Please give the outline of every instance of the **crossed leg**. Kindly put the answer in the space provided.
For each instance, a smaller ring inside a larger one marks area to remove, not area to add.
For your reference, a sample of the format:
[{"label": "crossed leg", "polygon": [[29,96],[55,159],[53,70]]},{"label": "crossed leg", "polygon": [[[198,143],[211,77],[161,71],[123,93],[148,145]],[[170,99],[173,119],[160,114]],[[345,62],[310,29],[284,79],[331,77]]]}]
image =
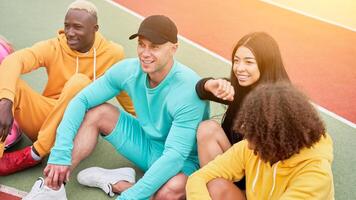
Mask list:
[{"label": "crossed leg", "polygon": [[[120,117],[120,112],[115,106],[106,103],[91,109],[87,112],[76,137],[74,141],[74,146],[72,154],[72,164],[70,168],[72,172],[77,167],[80,162],[91,154],[95,148],[98,139],[99,133],[101,133],[106,136],[110,135],[112,133],[116,126]],[[185,199],[185,187],[188,177],[182,173],[181,173],[173,177],[158,190],[151,199],[154,200],[161,200],[159,199],[171,200],[169,199],[176,200]],[[113,192],[120,193],[131,187],[133,184],[126,181],[119,181],[111,186],[113,187]]]}]

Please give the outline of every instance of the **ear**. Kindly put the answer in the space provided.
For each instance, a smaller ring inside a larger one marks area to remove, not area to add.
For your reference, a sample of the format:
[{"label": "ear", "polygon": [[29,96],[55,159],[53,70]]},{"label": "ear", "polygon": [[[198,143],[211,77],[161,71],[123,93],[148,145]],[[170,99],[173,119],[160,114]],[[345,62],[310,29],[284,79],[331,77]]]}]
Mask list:
[{"label": "ear", "polygon": [[97,23],[94,27],[95,32],[97,32],[99,29],[99,25]]},{"label": "ear", "polygon": [[172,44],[172,52],[175,53],[177,51],[178,47],[178,43],[174,43],[176,44]]}]

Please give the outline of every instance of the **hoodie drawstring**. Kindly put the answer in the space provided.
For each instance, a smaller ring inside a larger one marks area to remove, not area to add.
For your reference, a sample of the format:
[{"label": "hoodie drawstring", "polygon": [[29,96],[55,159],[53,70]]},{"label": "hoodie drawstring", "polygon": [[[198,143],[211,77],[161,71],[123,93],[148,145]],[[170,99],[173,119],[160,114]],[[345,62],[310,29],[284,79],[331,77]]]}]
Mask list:
[{"label": "hoodie drawstring", "polygon": [[271,197],[275,188],[276,178],[277,168],[280,161],[279,161],[275,164],[273,172],[273,183],[272,188],[270,192],[269,197]]},{"label": "hoodie drawstring", "polygon": [[93,63],[94,61],[93,66],[93,81],[97,80],[96,79],[96,48],[92,49],[94,50],[94,58]]},{"label": "hoodie drawstring", "polygon": [[[272,188],[269,194],[269,197],[271,197],[274,191],[276,182],[276,177],[278,165],[280,161],[278,161],[273,167],[273,183]],[[261,162],[261,160],[259,160],[257,168],[257,172],[254,180],[252,186],[252,192],[255,192],[255,188],[259,175],[260,168]]]},{"label": "hoodie drawstring", "polygon": [[79,59],[77,55],[76,60],[76,75],[78,73],[79,67]]},{"label": "hoodie drawstring", "polygon": [[[97,80],[96,79],[96,48],[94,48],[93,51],[94,52],[93,59],[93,81]],[[79,73],[79,58],[77,55],[76,60],[76,72],[75,72],[76,74]]]},{"label": "hoodie drawstring", "polygon": [[261,162],[261,160],[259,160],[257,169],[257,173],[253,182],[252,188],[252,192],[256,192],[253,190],[255,190],[255,186],[259,175],[259,170]]}]

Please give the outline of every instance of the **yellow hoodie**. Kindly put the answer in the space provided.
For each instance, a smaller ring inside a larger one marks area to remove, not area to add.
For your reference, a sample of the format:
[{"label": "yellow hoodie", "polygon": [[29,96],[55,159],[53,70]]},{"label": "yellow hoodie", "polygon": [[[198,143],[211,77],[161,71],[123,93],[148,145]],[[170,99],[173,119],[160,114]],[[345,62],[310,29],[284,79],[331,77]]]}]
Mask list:
[{"label": "yellow hoodie", "polygon": [[260,160],[248,147],[248,142],[244,140],[236,144],[225,153],[217,157],[207,165],[190,176],[186,187],[188,200],[207,200],[211,198],[207,189],[206,184],[211,180],[215,178],[222,178],[232,181],[237,181],[246,175],[246,195],[249,200],[281,199],[290,200],[297,199],[302,200],[306,199],[311,200],[329,200],[334,199],[334,194],[333,177],[331,169],[331,165],[333,158],[333,152],[332,141],[329,135],[322,137],[320,141],[310,148],[305,148],[301,150],[299,154],[296,154],[286,160],[277,162],[271,166],[270,164]]},{"label": "yellow hoodie", "polygon": [[[124,52],[122,46],[106,40],[99,32],[96,33],[93,47],[86,53],[80,53],[69,48],[65,35],[63,30],[60,30],[57,37],[52,39],[36,43],[31,47],[20,50],[8,56],[2,63],[0,67],[0,99],[7,98],[14,102],[16,83],[19,76],[37,69],[40,67],[45,67],[48,75],[48,81],[43,93],[44,96],[55,99],[58,98],[66,82],[76,73],[81,73],[86,75],[92,80],[101,76],[110,67],[124,57]],[[129,112],[133,112],[133,108],[131,102],[123,102],[129,104],[130,109]],[[123,105],[126,110],[128,105]]]}]

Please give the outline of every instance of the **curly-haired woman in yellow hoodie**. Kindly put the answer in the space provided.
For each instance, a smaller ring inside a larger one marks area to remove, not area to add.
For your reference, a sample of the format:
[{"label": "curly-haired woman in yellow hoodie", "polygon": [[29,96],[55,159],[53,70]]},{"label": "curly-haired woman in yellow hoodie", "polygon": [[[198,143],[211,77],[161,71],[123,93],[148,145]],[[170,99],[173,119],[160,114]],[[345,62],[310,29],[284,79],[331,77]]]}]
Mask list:
[{"label": "curly-haired woman in yellow hoodie", "polygon": [[334,190],[331,163],[333,159],[333,152],[332,141],[329,135],[325,133],[325,128],[315,109],[304,95],[289,84],[268,84],[259,86],[247,96],[234,123],[234,129],[244,135],[244,140],[236,144],[223,154],[218,156],[212,161],[189,177],[187,185],[187,196],[188,200],[200,199],[237,199],[236,196],[240,196],[241,192],[233,183],[246,176],[246,199],[253,199],[321,199],[325,200],[334,199]]}]

